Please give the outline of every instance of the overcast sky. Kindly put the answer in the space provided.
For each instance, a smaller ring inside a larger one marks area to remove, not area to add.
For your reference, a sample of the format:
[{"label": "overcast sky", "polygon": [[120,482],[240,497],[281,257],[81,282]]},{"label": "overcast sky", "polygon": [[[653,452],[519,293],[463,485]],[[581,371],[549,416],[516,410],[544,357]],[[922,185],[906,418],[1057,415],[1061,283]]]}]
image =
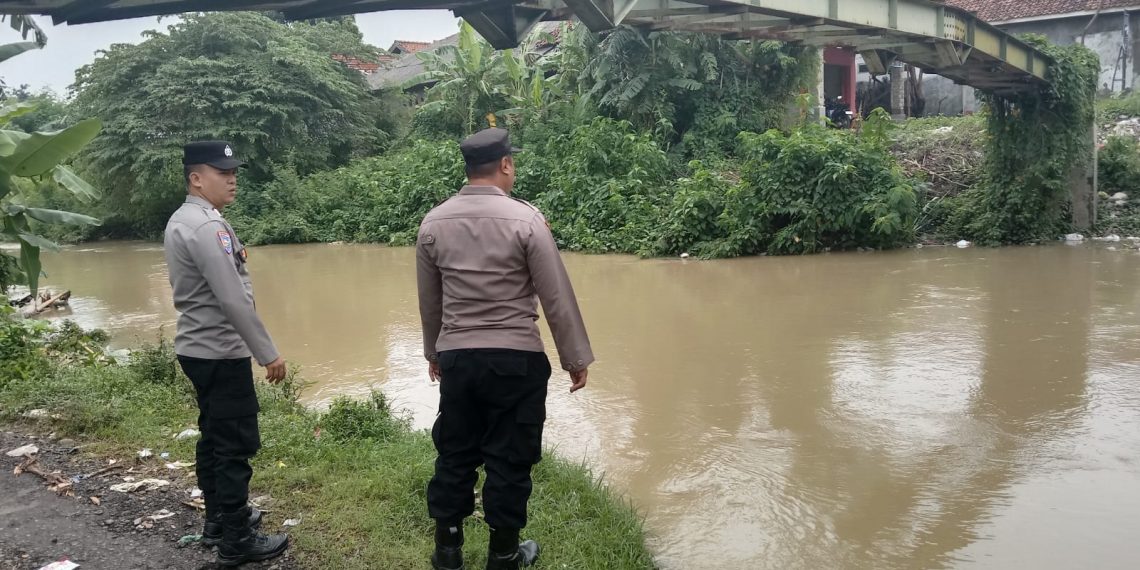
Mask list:
[{"label": "overcast sky", "polygon": [[[167,18],[160,22],[155,18],[149,18],[72,26],[52,26],[49,18],[36,18],[48,37],[48,44],[44,49],[27,52],[0,64],[0,77],[11,87],[29,84],[35,92],[44,87],[50,88],[60,95],[66,95],[66,88],[73,83],[75,70],[93,60],[97,50],[104,49],[115,43],[138,43],[142,32],[151,29],[165,30],[175,20]],[[357,21],[366,42],[385,48],[389,47],[394,40],[433,41],[457,33],[458,22],[448,10],[423,10],[419,11],[393,11],[359,15]],[[20,36],[5,23],[0,29],[0,44],[21,41]]]}]

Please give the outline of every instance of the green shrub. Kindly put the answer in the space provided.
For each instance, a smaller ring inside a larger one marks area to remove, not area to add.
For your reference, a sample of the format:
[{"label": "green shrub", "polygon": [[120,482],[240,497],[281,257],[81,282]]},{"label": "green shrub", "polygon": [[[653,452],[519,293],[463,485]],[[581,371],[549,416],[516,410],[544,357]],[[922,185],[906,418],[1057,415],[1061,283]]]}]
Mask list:
[{"label": "green shrub", "polygon": [[1140,189],[1140,145],[1133,139],[1122,137],[1110,137],[1098,155],[1099,178],[1101,190],[1111,195],[1117,192],[1125,192],[1131,197],[1140,197],[1137,193]]},{"label": "green shrub", "polygon": [[[543,210],[560,245],[568,250],[598,253],[633,253],[650,248],[660,209],[669,200],[671,167],[666,155],[650,135],[637,133],[629,122],[596,117],[591,124],[578,127],[570,133],[550,139],[537,155],[527,157],[526,170],[519,173],[523,182],[545,179],[545,188],[527,188],[522,194],[534,196],[535,205]],[[535,174],[536,169],[543,171],[542,175]]]},{"label": "green shrub", "polygon": [[1121,117],[1140,117],[1140,91],[1134,91],[1125,95],[1119,95],[1098,100],[1096,105],[1098,117],[1101,123],[1114,122]]},{"label": "green shrub", "polygon": [[147,344],[131,352],[128,367],[133,374],[144,382],[167,385],[172,385],[182,382],[188,382],[182,375],[172,343],[160,335],[157,344]]},{"label": "green shrub", "polygon": [[724,209],[725,199],[733,185],[725,174],[713,170],[700,161],[694,161],[689,164],[692,174],[677,181],[671,200],[664,213],[663,219],[655,231],[656,239],[648,255],[675,255],[688,252],[700,256],[711,247],[711,242],[724,237],[719,221]]},{"label": "green shrub", "polygon": [[16,258],[0,251],[0,296],[3,296],[8,289],[14,285],[24,284],[26,280],[19,266]]},{"label": "green shrub", "polygon": [[972,226],[978,230],[977,234],[962,236],[974,241],[996,243],[1024,243],[1054,238],[1070,229],[1070,177],[1073,166],[1090,160],[1092,147],[1087,137],[1095,118],[1096,79],[1099,69],[1097,54],[1081,45],[1059,47],[1051,44],[1042,36],[1024,36],[1025,41],[1054,58],[1055,64],[1049,68],[1049,88],[1043,93],[1035,90],[1006,97],[990,94],[980,95],[987,107],[987,130],[983,185],[986,189],[986,205],[984,213]]},{"label": "green shrub", "polygon": [[419,223],[430,209],[457,191],[464,179],[462,157],[455,142],[416,141],[406,148],[378,157],[362,159],[342,168],[301,179],[288,167],[275,168],[275,180],[263,187],[250,189],[239,195],[238,203],[227,215],[247,244],[350,241],[405,245],[413,243]]},{"label": "green shrub", "polygon": [[788,135],[774,130],[763,134],[741,133],[741,156],[745,159],[741,183],[729,195],[722,221],[728,236],[711,253],[717,256],[751,255],[766,252],[776,254],[811,253],[835,249],[895,247],[912,241],[917,209],[914,182],[906,177],[886,149],[883,139],[870,122],[863,136],[857,137],[849,132],[808,125]]},{"label": "green shrub", "polygon": [[0,294],[0,390],[10,382],[20,380],[29,380],[45,372],[50,365],[41,347],[47,332],[47,326],[44,322],[25,320],[17,317],[14,310],[9,306],[7,297]]},{"label": "green shrub", "polygon": [[367,439],[382,441],[389,441],[406,432],[409,425],[408,421],[395,416],[389,402],[381,391],[373,391],[369,399],[361,401],[345,397],[338,397],[321,419],[322,436],[340,442]]}]

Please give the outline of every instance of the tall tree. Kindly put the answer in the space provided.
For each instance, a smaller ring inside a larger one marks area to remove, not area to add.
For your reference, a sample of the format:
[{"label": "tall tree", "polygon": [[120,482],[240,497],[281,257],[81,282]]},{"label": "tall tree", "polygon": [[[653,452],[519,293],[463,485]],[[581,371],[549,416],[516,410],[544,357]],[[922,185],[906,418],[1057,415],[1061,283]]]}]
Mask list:
[{"label": "tall tree", "polygon": [[359,30],[351,20],[285,24],[256,13],[189,14],[165,33],[147,32],[147,39],[138,45],[116,44],[76,74],[74,109],[78,115],[103,117],[105,129],[82,157],[82,165],[89,178],[108,191],[108,224],[136,235],[156,234],[183,194],[179,148],[192,139],[221,138],[233,141],[253,166],[247,175],[256,183],[271,179],[270,161],[291,162],[301,174],[343,165],[354,157],[375,153],[387,137],[378,126],[378,101],[368,92],[363,76],[332,59],[334,53],[369,59],[377,51],[363,43]]}]

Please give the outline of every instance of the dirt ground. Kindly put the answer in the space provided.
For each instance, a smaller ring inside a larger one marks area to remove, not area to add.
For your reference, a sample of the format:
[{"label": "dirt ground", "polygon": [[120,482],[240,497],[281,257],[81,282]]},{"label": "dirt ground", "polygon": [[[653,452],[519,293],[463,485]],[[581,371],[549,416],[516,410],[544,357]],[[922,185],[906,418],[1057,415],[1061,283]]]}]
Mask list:
[{"label": "dirt ground", "polygon": [[[84,451],[84,443],[15,431],[0,431],[0,570],[37,570],[48,564],[65,559],[79,565],[79,570],[214,569],[215,553],[192,539],[202,531],[203,512],[184,503],[193,501],[190,495],[196,486],[192,467],[169,469],[165,464],[175,459],[130,457],[112,458],[95,457]],[[30,444],[40,448],[29,470],[59,474],[64,487],[62,495],[48,486],[52,483],[30,471],[14,474],[29,458],[6,456],[9,451]],[[169,481],[171,485],[157,490],[123,493],[109,487],[126,482],[128,478],[135,482],[151,478]],[[288,570],[299,568],[290,553],[269,562],[245,564],[242,568],[258,570]],[[281,518],[272,516],[272,498],[263,497],[252,500],[268,511],[263,527],[268,532],[281,532]]]}]

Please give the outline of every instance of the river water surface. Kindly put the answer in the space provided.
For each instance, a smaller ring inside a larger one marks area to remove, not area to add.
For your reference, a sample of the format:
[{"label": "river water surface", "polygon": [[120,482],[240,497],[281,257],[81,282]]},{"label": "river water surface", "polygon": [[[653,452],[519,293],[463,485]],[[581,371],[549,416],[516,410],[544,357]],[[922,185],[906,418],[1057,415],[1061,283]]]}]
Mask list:
[{"label": "river water surface", "polygon": [[[1088,245],[1005,249],[919,249],[894,252],[704,262],[565,255],[598,358],[587,389],[571,397],[566,374],[556,371],[548,404],[547,441],[569,458],[589,460],[646,515],[652,547],[664,569],[989,568],[1140,568],[1140,253]],[[304,396],[313,405],[380,387],[424,427],[432,422],[439,391],[427,381],[416,309],[413,250],[363,245],[308,245],[251,248],[250,262],[260,311],[286,358],[315,383]],[[155,244],[111,243],[81,246],[45,256],[48,286],[73,290],[71,319],[108,330],[121,348],[173,333],[175,319],[161,249]]]}]

